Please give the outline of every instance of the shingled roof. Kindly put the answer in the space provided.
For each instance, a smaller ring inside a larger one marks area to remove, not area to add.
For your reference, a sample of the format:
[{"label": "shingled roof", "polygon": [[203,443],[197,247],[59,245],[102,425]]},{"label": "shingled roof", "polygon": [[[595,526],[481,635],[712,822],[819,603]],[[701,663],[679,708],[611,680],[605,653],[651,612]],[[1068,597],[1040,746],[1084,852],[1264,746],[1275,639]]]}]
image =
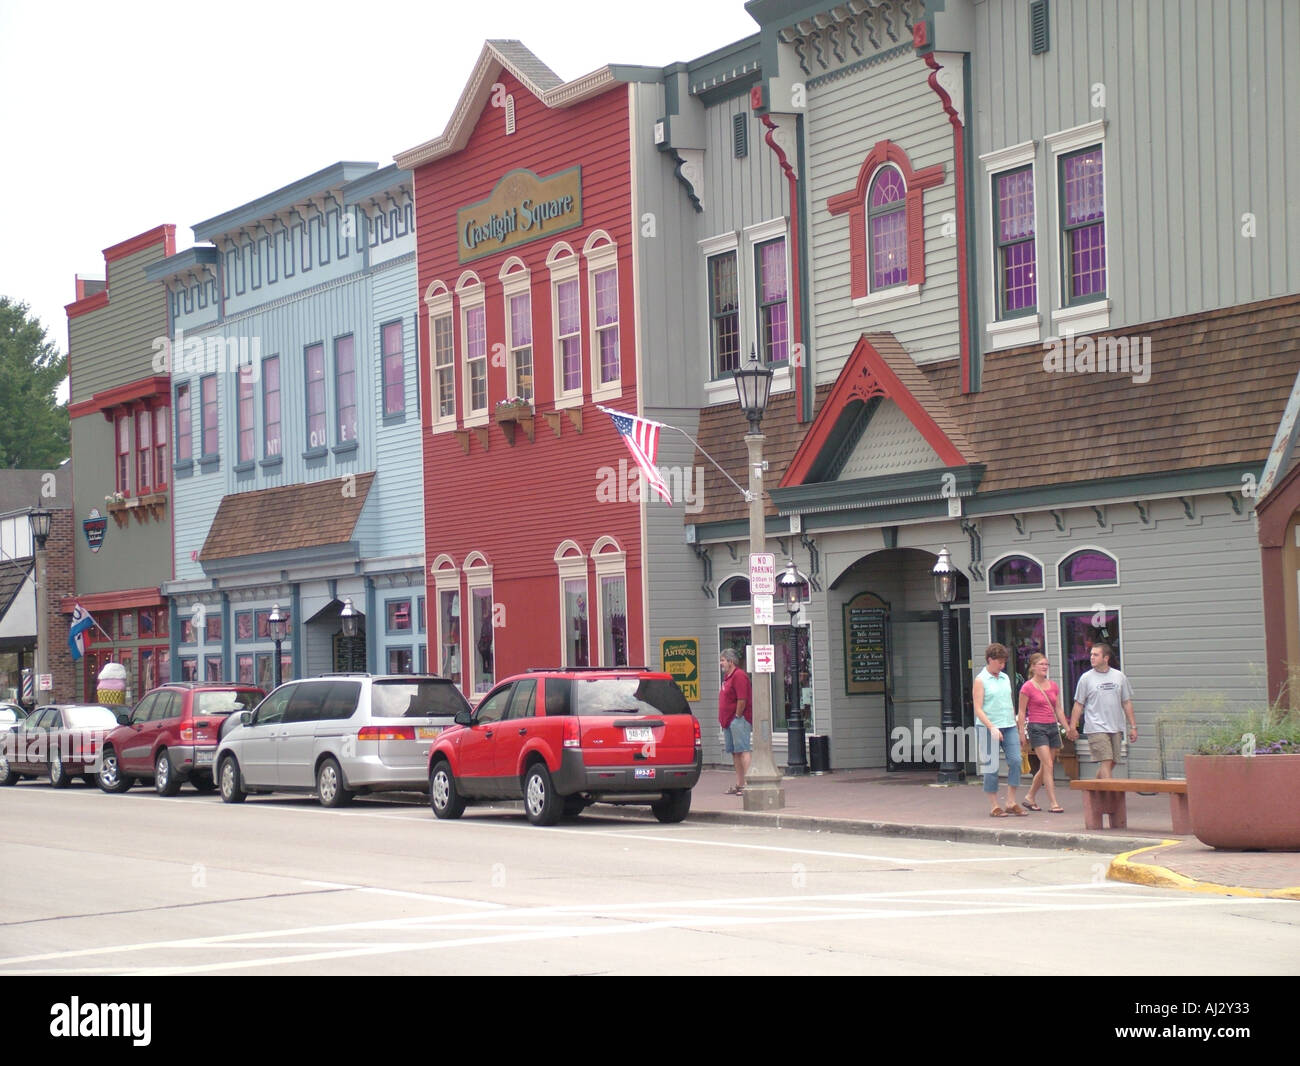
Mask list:
[{"label": "shingled roof", "polygon": [[340,544],[350,541],[375,474],[368,472],[356,476],[354,484],[340,478],[229,495],[223,498],[199,556],[200,562]]},{"label": "shingled roof", "polygon": [[[1039,344],[986,355],[980,392],[962,395],[957,360],[917,366],[890,333],[863,335],[967,461],[985,464],[978,494],[1264,462],[1300,366],[1300,294],[1165,320],[1134,328],[1127,337],[1150,356],[1143,372],[1052,372],[1044,370],[1045,346]],[[850,360],[835,384],[816,389],[814,423],[796,423],[793,393],[774,396],[763,423],[769,490],[780,482],[801,444],[822,419],[839,417],[825,402],[847,373],[862,373]],[[746,422],[737,405],[704,409],[700,421],[700,441],[728,470],[744,472]],[[705,475],[704,510],[690,519],[702,523],[743,519],[747,513],[742,499],[711,469]],[[769,500],[765,513],[777,514]]]}]

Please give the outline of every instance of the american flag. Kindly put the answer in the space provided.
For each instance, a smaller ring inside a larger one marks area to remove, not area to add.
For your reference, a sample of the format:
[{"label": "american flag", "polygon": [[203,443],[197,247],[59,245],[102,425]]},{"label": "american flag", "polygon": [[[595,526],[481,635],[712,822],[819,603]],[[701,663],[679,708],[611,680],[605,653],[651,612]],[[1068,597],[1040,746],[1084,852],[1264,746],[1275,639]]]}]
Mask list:
[{"label": "american flag", "polygon": [[667,486],[655,465],[656,461],[659,433],[662,424],[606,408],[600,408],[612,417],[615,426],[649,484],[667,504],[673,503]]}]

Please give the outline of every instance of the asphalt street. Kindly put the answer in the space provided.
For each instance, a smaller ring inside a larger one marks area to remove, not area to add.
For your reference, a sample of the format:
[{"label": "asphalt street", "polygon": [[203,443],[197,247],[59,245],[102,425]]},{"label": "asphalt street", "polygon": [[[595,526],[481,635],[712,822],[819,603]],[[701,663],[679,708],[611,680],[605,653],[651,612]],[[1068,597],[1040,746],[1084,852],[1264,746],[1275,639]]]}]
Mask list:
[{"label": "asphalt street", "polygon": [[[1300,967],[1300,907],[1291,901],[1201,896],[1104,880],[1107,856],[1089,852],[835,834],[689,822],[674,826],[589,813],[548,830],[529,825],[517,810],[473,808],[458,822],[440,822],[415,801],[363,800],[346,810],[323,810],[310,798],[256,797],[239,807],[188,791],[166,800],[142,788],[117,797],[80,785],[61,791],[28,782],[0,792],[0,974],[653,974],[657,973],[876,974],[1295,974]],[[1095,932],[1101,920],[1107,950],[1099,952]]]}]

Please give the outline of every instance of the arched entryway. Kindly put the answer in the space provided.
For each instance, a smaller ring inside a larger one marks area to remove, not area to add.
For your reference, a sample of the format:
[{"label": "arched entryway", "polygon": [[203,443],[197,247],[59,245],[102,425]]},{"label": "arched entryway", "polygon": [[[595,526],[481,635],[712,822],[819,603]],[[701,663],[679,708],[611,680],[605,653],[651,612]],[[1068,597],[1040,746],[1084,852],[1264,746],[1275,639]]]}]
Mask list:
[{"label": "arched entryway", "polygon": [[[936,771],[944,755],[941,728],[941,610],[934,593],[932,571],[938,554],[916,548],[888,548],[861,556],[843,568],[830,584],[830,625],[839,642],[832,640],[831,666],[842,674],[836,688],[835,732],[860,748],[851,756],[891,770],[922,769]],[[961,725],[973,724],[969,584],[959,571],[957,599],[950,614],[951,666],[952,688]],[[957,762],[973,770],[974,753],[957,750]]]}]

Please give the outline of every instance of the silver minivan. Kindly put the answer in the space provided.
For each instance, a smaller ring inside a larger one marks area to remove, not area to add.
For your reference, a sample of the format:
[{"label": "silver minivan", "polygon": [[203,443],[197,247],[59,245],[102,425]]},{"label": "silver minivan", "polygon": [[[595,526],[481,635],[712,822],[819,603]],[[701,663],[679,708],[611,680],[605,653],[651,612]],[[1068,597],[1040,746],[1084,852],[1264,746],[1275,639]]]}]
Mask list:
[{"label": "silver minivan", "polygon": [[243,712],[221,741],[213,760],[221,798],[228,803],[242,802],[250,792],[315,792],[323,807],[343,806],[358,794],[391,791],[428,791],[427,762],[430,744],[469,704],[453,683],[445,678],[423,675],[368,675],[346,674],[291,681],[276,689],[252,711]]}]

